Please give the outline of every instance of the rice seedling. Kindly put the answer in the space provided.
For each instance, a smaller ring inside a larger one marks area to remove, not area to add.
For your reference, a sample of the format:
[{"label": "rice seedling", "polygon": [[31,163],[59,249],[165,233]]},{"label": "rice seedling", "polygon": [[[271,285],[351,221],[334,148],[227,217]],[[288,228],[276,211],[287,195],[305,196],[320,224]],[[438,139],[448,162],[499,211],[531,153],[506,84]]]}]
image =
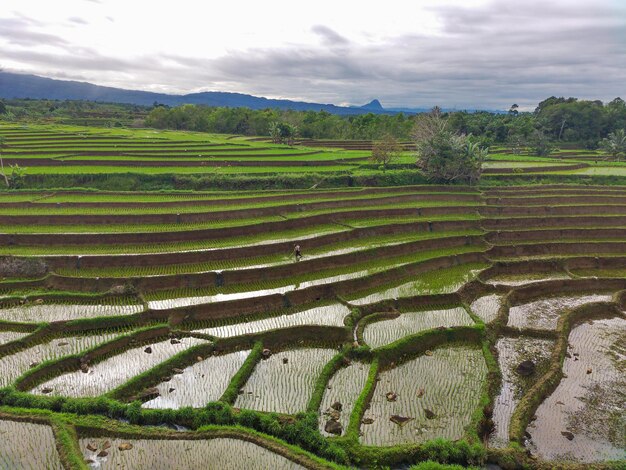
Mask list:
[{"label": "rice seedling", "polygon": [[0,345],[14,341],[23,338],[28,335],[28,333],[8,331],[0,331]]}]

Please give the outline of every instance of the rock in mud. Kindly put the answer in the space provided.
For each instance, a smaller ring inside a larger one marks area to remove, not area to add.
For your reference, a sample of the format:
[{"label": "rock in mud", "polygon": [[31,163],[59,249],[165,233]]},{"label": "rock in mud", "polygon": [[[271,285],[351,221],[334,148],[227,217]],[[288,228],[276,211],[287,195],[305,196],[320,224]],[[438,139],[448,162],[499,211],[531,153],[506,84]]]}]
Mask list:
[{"label": "rock in mud", "polygon": [[340,417],[340,412],[338,411],[330,408],[326,414],[330,417],[329,418],[333,420],[338,421]]},{"label": "rock in mud", "polygon": [[285,357],[282,359],[282,363],[285,364],[289,363],[288,362],[288,358],[286,357]]},{"label": "rock in mud", "polygon": [[343,430],[341,424],[337,421],[331,419],[327,421],[325,425],[324,430],[328,433],[336,435],[341,435]]},{"label": "rock in mud", "polygon": [[102,447],[103,451],[104,450],[111,448],[111,442],[107,440],[108,441],[105,441]]},{"label": "rock in mud", "polygon": [[88,373],[89,371],[89,367],[87,363],[81,363],[80,365],[80,369],[82,373]]},{"label": "rock in mud", "polygon": [[437,417],[435,413],[432,411],[426,408],[424,408],[424,413],[427,419],[434,419]]},{"label": "rock in mud", "polygon": [[525,360],[518,365],[516,369],[517,374],[518,374],[522,376],[529,376],[533,374],[534,374],[536,366],[534,362],[530,360]]},{"label": "rock in mud", "polygon": [[592,372],[592,368],[588,368],[586,372],[587,374],[591,374]]},{"label": "rock in mud", "polygon": [[561,434],[562,435],[567,439],[570,441],[572,441],[574,438],[574,434],[568,431],[562,431]]},{"label": "rock in mud", "polygon": [[171,393],[177,389],[174,388],[169,388],[168,393]]},{"label": "rock in mud", "polygon": [[150,354],[152,353],[152,348],[150,347],[148,347],[144,349],[144,351],[145,353]]},{"label": "rock in mud", "polygon": [[120,451],[124,451],[131,450],[133,447],[134,446],[130,443],[121,443],[118,447],[118,448]]},{"label": "rock in mud", "polygon": [[423,397],[425,393],[425,389],[422,387],[420,387],[417,392],[417,397],[419,398]]},{"label": "rock in mud", "polygon": [[398,396],[396,393],[392,392],[388,392],[385,396],[388,402],[394,402],[397,400]]},{"label": "rock in mud", "polygon": [[101,451],[97,454],[97,458],[98,457],[102,458],[108,456],[108,452],[107,450],[103,450]]},{"label": "rock in mud", "polygon": [[173,374],[179,375],[184,373],[184,370],[183,369],[175,368],[172,370]]},{"label": "rock in mud", "polygon": [[362,420],[362,424],[367,425],[373,424],[374,420],[373,418],[365,418]]},{"label": "rock in mud", "polygon": [[390,417],[390,421],[400,426],[403,426],[408,422],[414,419],[415,418],[410,417],[406,417],[398,415],[393,415]]},{"label": "rock in mud", "polygon": [[41,390],[42,395],[43,394],[48,394],[52,392],[53,390],[52,388],[46,387]]},{"label": "rock in mud", "polygon": [[331,405],[331,408],[337,411],[341,412],[342,410],[342,405],[338,400]]},{"label": "rock in mud", "polygon": [[424,354],[427,356],[432,356],[433,354],[434,353],[430,350],[426,350]]},{"label": "rock in mud", "polygon": [[176,339],[177,338],[172,338],[170,341],[170,343],[174,345],[175,344],[180,344],[180,340]]},{"label": "rock in mud", "polygon": [[32,362],[29,366],[31,369],[37,367],[39,364],[39,362]]},{"label": "rock in mud", "polygon": [[263,358],[266,359],[270,357],[271,355],[272,354],[270,349],[264,348],[261,353]]},{"label": "rock in mud", "polygon": [[69,343],[67,342],[59,342],[58,345],[59,347],[63,347],[69,345]]},{"label": "rock in mud", "polygon": [[97,447],[95,443],[91,442],[89,443],[88,443],[86,447],[88,451],[95,452],[97,449]]}]

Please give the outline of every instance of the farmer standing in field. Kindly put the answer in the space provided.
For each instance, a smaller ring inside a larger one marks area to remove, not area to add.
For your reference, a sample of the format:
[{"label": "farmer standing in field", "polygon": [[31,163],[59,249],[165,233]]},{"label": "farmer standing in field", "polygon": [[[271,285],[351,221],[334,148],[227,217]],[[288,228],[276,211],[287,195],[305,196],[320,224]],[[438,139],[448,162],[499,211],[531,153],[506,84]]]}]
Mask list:
[{"label": "farmer standing in field", "polygon": [[299,261],[302,257],[300,245],[295,245],[294,248],[294,253],[296,261]]}]

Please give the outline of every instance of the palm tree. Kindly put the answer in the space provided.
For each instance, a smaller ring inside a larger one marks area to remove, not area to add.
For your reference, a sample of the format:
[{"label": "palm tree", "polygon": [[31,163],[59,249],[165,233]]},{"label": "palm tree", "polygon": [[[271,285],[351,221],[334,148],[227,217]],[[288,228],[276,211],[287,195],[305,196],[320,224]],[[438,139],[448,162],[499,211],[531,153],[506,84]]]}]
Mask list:
[{"label": "palm tree", "polygon": [[619,129],[610,134],[605,138],[601,141],[600,146],[604,151],[612,156],[615,160],[619,160],[621,156],[626,155],[626,133],[624,129]]},{"label": "palm tree", "polygon": [[4,169],[2,154],[2,148],[4,147],[5,143],[5,138],[1,136],[0,137],[0,169],[1,173],[4,178],[7,188],[10,186],[9,181]]}]

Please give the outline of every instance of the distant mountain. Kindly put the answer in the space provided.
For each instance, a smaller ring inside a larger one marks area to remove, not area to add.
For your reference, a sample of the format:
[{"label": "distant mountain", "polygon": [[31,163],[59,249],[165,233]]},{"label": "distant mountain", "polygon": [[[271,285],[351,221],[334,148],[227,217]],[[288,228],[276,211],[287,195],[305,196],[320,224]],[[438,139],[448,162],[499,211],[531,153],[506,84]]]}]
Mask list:
[{"label": "distant mountain", "polygon": [[0,71],[0,98],[21,98],[67,100],[83,100],[118,103],[127,103],[148,106],[158,103],[173,106],[185,104],[194,104],[224,107],[246,107],[252,109],[261,109],[272,108],[305,111],[309,110],[318,111],[323,110],[333,114],[348,115],[372,113],[381,114],[393,114],[397,111],[384,109],[379,101],[375,99],[362,107],[344,107],[331,104],[324,104],[285,100],[271,99],[238,93],[216,92],[204,92],[181,95],[177,95],[115,88],[95,85],[84,82],[51,79],[27,74],[19,74]]}]

